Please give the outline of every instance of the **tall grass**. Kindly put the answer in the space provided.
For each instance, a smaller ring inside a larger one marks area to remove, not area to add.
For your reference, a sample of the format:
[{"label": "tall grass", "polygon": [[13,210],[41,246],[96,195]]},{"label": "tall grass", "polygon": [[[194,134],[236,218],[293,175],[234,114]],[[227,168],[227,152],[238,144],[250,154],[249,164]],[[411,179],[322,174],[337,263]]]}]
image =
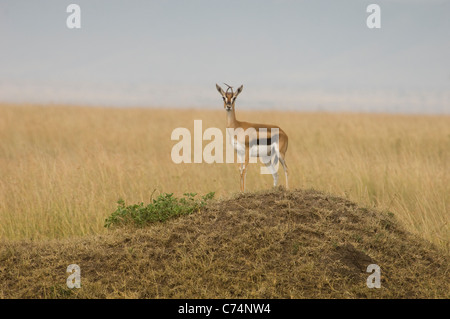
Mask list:
[{"label": "tall grass", "polygon": [[[105,232],[103,225],[106,217],[114,211],[118,199],[122,198],[127,202],[149,202],[152,195],[167,192],[180,196],[185,192],[207,193],[214,190],[219,198],[239,191],[239,174],[237,164],[174,164],[170,156],[172,147],[176,142],[170,139],[172,129],[183,126],[193,131],[193,119],[203,119],[203,131],[208,127],[225,128],[225,114],[218,105],[218,111],[187,110],[90,108],[78,107],[0,105],[0,239],[24,239],[60,238]],[[237,105],[237,119],[280,125],[289,136],[289,147],[286,158],[290,171],[290,188],[314,188],[349,198],[363,205],[391,211],[410,230],[448,250],[450,237],[448,208],[450,200],[449,166],[450,160],[450,116],[422,116],[277,112],[241,112]],[[248,191],[271,188],[272,176],[259,174],[259,164],[252,164],[248,170],[246,187]]]}]

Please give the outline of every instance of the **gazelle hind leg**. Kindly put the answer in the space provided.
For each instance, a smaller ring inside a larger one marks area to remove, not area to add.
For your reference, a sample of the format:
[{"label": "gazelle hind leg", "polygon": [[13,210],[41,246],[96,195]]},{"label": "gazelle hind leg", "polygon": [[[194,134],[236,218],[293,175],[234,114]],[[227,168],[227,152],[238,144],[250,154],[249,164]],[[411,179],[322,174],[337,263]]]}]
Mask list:
[{"label": "gazelle hind leg", "polygon": [[289,189],[288,180],[288,168],[284,158],[281,155],[280,157],[280,161],[283,167],[285,175],[286,181],[286,189]]},{"label": "gazelle hind leg", "polygon": [[[265,164],[269,171],[272,175],[274,182],[273,186],[276,187],[278,183],[278,173],[275,167],[276,164],[272,163],[272,161],[269,159]],[[273,156],[275,157],[275,161],[274,162],[277,163],[278,159],[277,156]]]}]

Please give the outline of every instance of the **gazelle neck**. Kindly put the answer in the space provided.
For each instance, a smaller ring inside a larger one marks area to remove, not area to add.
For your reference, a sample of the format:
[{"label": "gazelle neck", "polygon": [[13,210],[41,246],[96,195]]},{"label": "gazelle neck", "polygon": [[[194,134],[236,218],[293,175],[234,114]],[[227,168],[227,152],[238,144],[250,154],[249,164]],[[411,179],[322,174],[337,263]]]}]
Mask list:
[{"label": "gazelle neck", "polygon": [[231,111],[227,111],[227,127],[230,128],[236,128],[238,125],[238,121],[236,119],[234,107]]}]

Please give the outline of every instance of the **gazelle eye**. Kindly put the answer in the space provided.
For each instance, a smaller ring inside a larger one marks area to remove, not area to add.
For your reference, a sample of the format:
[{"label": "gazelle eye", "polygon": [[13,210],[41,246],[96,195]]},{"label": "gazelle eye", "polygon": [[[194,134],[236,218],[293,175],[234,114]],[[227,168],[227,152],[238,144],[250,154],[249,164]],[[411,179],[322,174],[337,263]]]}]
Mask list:
[{"label": "gazelle eye", "polygon": [[222,97],[224,101],[225,101],[225,97]]}]

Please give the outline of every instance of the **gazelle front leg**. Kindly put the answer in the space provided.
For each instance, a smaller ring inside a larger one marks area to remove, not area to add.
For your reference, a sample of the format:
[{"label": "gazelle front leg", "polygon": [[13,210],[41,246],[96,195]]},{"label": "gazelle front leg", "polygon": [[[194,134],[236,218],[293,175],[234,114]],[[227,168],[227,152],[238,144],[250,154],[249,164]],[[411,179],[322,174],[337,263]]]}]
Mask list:
[{"label": "gazelle front leg", "polygon": [[241,192],[245,192],[245,181],[248,163],[249,163],[249,152],[247,149],[245,155],[242,153],[238,153],[238,163],[240,163],[239,172],[240,170],[240,186]]},{"label": "gazelle front leg", "polygon": [[242,173],[243,179],[243,190],[241,191],[245,192],[245,182],[247,170],[247,163],[245,163],[243,169],[243,175]]},{"label": "gazelle front leg", "polygon": [[241,192],[245,192],[245,181],[247,169],[247,163],[242,163],[239,169],[240,170],[240,174],[241,188],[240,186]]},{"label": "gazelle front leg", "polygon": [[240,191],[243,192],[244,192],[244,178],[243,174],[244,168],[243,170],[244,163],[241,163],[239,168],[240,176]]},{"label": "gazelle front leg", "polygon": [[249,150],[247,147],[246,149],[244,161],[243,170],[243,192],[245,192],[245,181],[247,170],[248,165],[249,161]]}]

